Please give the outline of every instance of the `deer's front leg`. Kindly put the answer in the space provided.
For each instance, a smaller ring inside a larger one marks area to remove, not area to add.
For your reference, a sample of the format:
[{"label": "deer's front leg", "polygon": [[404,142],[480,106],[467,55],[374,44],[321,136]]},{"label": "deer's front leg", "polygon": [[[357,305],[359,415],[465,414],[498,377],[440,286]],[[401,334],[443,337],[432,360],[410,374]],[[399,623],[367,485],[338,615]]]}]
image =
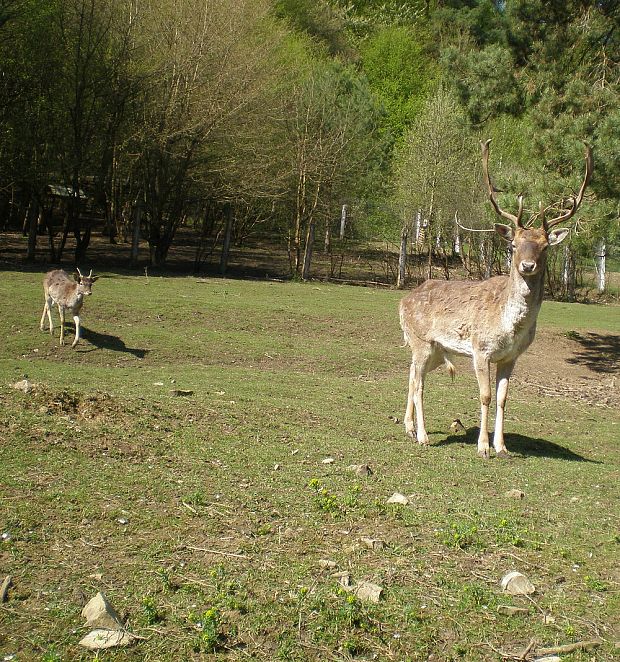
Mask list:
[{"label": "deer's front leg", "polygon": [[488,412],[491,399],[490,376],[490,363],[487,357],[479,353],[474,353],[474,367],[479,387],[481,408],[480,423],[480,429],[478,441],[478,455],[485,459],[489,459],[490,455],[488,428]]},{"label": "deer's front leg", "polygon": [[510,455],[505,445],[503,428],[504,424],[505,403],[506,403],[509,381],[511,375],[516,361],[497,364],[496,387],[496,413],[495,428],[493,444],[497,457],[507,457]]},{"label": "deer's front leg", "polygon": [[64,345],[64,331],[65,315],[65,311],[63,306],[59,305],[60,327],[60,345]]},{"label": "deer's front leg", "polygon": [[72,349],[73,347],[74,349],[77,344],[80,337],[80,319],[79,315],[74,315],[73,317],[75,325],[75,336],[74,340],[72,344]]}]

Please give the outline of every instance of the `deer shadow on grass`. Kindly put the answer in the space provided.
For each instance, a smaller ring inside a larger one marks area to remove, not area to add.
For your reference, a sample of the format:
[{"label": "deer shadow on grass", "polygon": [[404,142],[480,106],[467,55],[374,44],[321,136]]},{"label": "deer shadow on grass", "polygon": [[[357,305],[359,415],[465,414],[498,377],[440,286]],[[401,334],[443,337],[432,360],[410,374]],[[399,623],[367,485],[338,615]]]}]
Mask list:
[{"label": "deer shadow on grass", "polygon": [[149,350],[136,348],[129,348],[122,339],[117,336],[100,333],[83,326],[81,328],[81,338],[88,341],[97,348],[119,352],[128,353],[138,358],[144,358]]},{"label": "deer shadow on grass", "polygon": [[[535,438],[513,433],[506,433],[505,438],[506,444],[511,455],[515,457],[540,457],[598,464],[603,462],[587,458],[561,445],[539,438]],[[435,445],[440,446],[454,444],[464,444],[476,446],[479,432],[479,427],[467,428],[466,434],[450,435]],[[490,457],[494,457],[493,450]],[[490,441],[492,446],[492,434]]]}]

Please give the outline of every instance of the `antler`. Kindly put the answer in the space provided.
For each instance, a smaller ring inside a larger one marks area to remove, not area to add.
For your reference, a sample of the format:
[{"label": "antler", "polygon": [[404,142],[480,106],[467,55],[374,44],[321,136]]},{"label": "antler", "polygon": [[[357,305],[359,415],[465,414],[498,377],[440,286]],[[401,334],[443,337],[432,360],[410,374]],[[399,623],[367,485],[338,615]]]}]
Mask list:
[{"label": "antler", "polygon": [[585,153],[586,169],[584,179],[577,195],[571,195],[572,204],[570,209],[566,210],[559,216],[547,222],[543,216],[543,226],[546,232],[555,226],[571,218],[575,213],[582,202],[585,190],[589,183],[592,175],[593,167],[593,155],[591,146],[584,142],[586,150]]},{"label": "antler", "polygon": [[83,277],[83,276],[80,271],[79,269],[80,268],[76,266],[76,269],[81,280]]},{"label": "antler", "polygon": [[491,181],[488,170],[489,146],[491,139],[487,139],[486,142],[481,142],[482,152],[482,157],[483,173],[489,198],[497,214],[503,218],[512,222],[518,227],[524,227],[521,220],[523,212],[523,195],[518,195],[518,212],[516,216],[505,211],[500,208],[494,194],[496,190]]},{"label": "antler", "polygon": [[466,227],[459,222],[458,217],[458,212],[455,212],[455,222],[457,226],[463,230],[470,232],[495,232],[494,228],[482,228],[484,229],[470,228]]}]

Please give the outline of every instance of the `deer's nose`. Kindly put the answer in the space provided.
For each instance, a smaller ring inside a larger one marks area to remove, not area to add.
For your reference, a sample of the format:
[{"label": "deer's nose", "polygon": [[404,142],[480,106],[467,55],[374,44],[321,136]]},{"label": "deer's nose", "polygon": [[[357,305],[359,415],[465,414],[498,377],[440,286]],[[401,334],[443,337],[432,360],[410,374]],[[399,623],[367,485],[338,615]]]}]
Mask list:
[{"label": "deer's nose", "polygon": [[524,261],[526,260],[520,262],[520,271],[523,273],[531,273],[535,270],[536,266],[536,262],[532,261]]}]

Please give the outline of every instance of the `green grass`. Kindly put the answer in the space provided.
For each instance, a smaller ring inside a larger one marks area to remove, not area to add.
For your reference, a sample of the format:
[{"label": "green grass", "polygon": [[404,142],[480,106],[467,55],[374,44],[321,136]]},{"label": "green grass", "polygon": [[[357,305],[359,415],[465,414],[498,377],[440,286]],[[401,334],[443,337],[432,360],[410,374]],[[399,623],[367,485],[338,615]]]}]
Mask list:
[{"label": "green grass", "polygon": [[[478,400],[473,375],[461,372],[454,384],[439,370],[428,379],[427,415],[433,446],[421,449],[404,435],[402,425],[408,362],[396,316],[399,292],[331,285],[108,275],[97,283],[83,311],[84,339],[74,351],[38,329],[42,303],[40,275],[4,271],[0,280],[0,296],[5,303],[0,321],[0,469],[0,576],[12,575],[14,586],[0,612],[0,655],[17,654],[16,660],[90,660],[77,643],[86,632],[80,613],[83,603],[101,589],[140,640],[131,647],[99,653],[102,660],[429,660],[500,660],[501,652],[518,656],[533,639],[542,647],[596,638],[604,641],[598,651],[572,654],[571,660],[612,659],[619,636],[620,577],[612,561],[620,554],[618,412],[566,398],[534,397],[523,384],[512,387],[506,426],[512,461],[478,460],[475,447]],[[559,334],[618,333],[620,308],[544,303],[539,327]],[[369,580],[385,588],[379,604],[365,603],[344,589],[332,573],[348,570],[354,581]],[[498,584],[503,574],[516,568],[528,575],[538,589],[531,600],[503,596]],[[528,608],[527,615],[504,616],[496,609],[505,603]],[[29,395],[9,387],[25,375],[36,387]],[[396,490],[410,496],[408,507],[385,503]],[[374,474],[362,479],[347,467],[368,462]],[[453,418],[464,420],[469,434],[450,435]],[[363,536],[385,540],[383,549],[367,549]],[[504,496],[513,487],[526,492],[523,501]],[[334,560],[336,569],[323,569],[320,559]],[[189,396],[174,396],[174,389],[193,391]]]}]

